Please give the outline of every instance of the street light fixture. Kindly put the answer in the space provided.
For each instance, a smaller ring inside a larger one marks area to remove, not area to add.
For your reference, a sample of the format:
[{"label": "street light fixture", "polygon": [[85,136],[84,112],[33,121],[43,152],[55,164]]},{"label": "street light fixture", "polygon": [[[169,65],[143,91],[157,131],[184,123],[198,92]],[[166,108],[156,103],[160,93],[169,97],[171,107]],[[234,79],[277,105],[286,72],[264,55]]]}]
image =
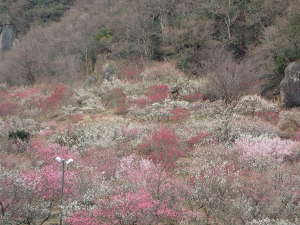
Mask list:
[{"label": "street light fixture", "polygon": [[55,158],[56,161],[60,163],[62,163],[62,169],[61,186],[61,199],[60,216],[60,225],[62,225],[63,213],[63,201],[64,185],[65,168],[65,166],[74,161],[74,160],[70,158],[70,159],[67,160],[62,158],[58,156],[58,157]]}]

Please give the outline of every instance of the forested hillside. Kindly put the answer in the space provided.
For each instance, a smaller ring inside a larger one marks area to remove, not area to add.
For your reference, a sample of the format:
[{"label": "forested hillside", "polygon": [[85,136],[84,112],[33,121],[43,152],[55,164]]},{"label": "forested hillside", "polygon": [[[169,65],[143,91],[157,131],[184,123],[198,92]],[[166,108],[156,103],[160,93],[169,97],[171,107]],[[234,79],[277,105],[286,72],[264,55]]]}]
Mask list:
[{"label": "forested hillside", "polygon": [[58,21],[63,14],[67,10],[72,6],[73,0],[2,0],[0,3],[0,25],[10,24],[14,26],[18,34],[23,35],[29,30],[31,26],[41,25],[45,25],[53,21]]},{"label": "forested hillside", "polygon": [[[276,87],[283,76],[283,71],[288,62],[299,58],[299,1],[257,0],[228,0],[224,1],[214,0],[180,1],[182,0],[158,1],[137,0],[133,1],[113,1],[104,0],[78,1],[66,15],[60,20],[60,16],[71,6],[72,1],[35,1],[20,0],[16,1],[3,1],[1,5],[1,15],[0,24],[11,23],[16,27],[20,37],[17,47],[7,54],[0,69],[1,77],[10,83],[32,83],[42,77],[69,77],[70,81],[75,76],[93,72],[97,56],[104,56],[109,59],[137,60],[172,61],[176,62],[178,68],[188,74],[198,77],[208,76],[212,72],[216,74],[224,62],[223,58],[231,57],[231,67],[247,65],[244,73],[237,76],[248,77],[247,73],[251,73],[251,79],[255,79],[264,74],[269,74],[266,78],[271,80],[270,86]],[[59,21],[54,24],[50,21]]]}]

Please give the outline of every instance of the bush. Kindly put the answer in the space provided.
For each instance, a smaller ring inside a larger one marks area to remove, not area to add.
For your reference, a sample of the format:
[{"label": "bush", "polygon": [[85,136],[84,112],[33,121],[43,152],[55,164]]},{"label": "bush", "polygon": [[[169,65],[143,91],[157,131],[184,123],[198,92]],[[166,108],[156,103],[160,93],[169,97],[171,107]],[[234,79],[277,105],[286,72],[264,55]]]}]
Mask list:
[{"label": "bush", "polygon": [[193,145],[198,144],[200,143],[208,137],[212,135],[206,132],[200,132],[198,133],[194,136],[190,138],[187,140],[187,144],[192,147]]},{"label": "bush", "polygon": [[15,114],[19,111],[19,106],[18,104],[8,100],[1,102],[0,103],[0,116],[6,116],[10,115]]},{"label": "bush", "polygon": [[246,94],[249,89],[254,86],[256,81],[256,77],[254,71],[254,65],[249,62],[245,61],[237,62],[227,53],[222,50],[216,50],[215,54],[215,58],[211,61],[212,71],[208,75],[209,83],[207,89],[207,95],[211,96],[215,96],[217,98],[222,99],[227,103],[237,100],[244,94]]},{"label": "bush", "polygon": [[188,110],[184,108],[182,108],[178,107],[173,109],[169,112],[171,113],[170,120],[173,121],[177,121],[175,122],[186,119],[191,115],[191,112]]},{"label": "bush", "polygon": [[102,96],[102,99],[105,106],[114,110],[118,114],[122,114],[127,112],[128,110],[128,102],[127,97],[122,88],[114,88],[107,93]]},{"label": "bush", "polygon": [[74,1],[75,0],[46,0],[32,1],[28,2],[19,0],[17,1],[5,1],[1,2],[0,7],[0,24],[13,24],[19,33],[23,33],[27,31],[32,25],[37,24],[44,24],[49,23],[53,21],[58,21],[63,14],[70,8]]},{"label": "bush", "polygon": [[11,131],[9,132],[9,136],[8,138],[17,141],[15,140],[20,140],[24,142],[27,142],[28,143],[30,139],[30,135],[31,137],[30,133],[24,130],[19,130],[15,131]]},{"label": "bush", "polygon": [[55,86],[54,87],[52,93],[47,97],[41,99],[39,105],[41,109],[45,112],[46,112],[54,108],[56,108],[58,107],[72,95],[72,91],[66,86],[63,84],[59,84]]},{"label": "bush", "polygon": [[298,224],[299,193],[295,193],[295,189],[299,184],[299,180],[293,176],[300,176],[294,172],[299,169],[299,165],[293,165],[282,163],[274,162],[265,163],[265,167],[261,168],[255,164],[250,163],[239,159],[236,151],[224,147],[222,145],[205,147],[202,146],[195,149],[192,153],[191,159],[182,162],[186,163],[182,172],[186,175],[191,178],[193,190],[190,196],[193,201],[193,203],[205,211],[207,221],[217,221],[227,225],[238,224],[256,224],[255,221],[259,221],[263,222],[265,218],[275,218],[270,225],[276,224],[275,221],[285,221],[289,224]]},{"label": "bush", "polygon": [[[32,185],[32,187],[35,191],[37,195],[46,200],[55,199],[59,199],[61,195],[61,176],[60,167],[58,162],[56,166],[55,164],[44,166],[41,170],[32,172],[27,171],[27,172],[23,174],[23,178],[28,184]],[[76,189],[74,179],[75,181],[75,174],[69,170],[65,170],[65,187],[64,191],[65,197],[69,197],[73,195]]]},{"label": "bush", "polygon": [[254,113],[268,113],[268,112],[272,113],[276,113],[279,111],[279,107],[276,105],[272,103],[257,95],[246,95],[248,96],[243,96],[237,103],[234,109],[235,112],[237,113],[249,115],[254,115]]},{"label": "bush", "polygon": [[254,220],[246,224],[249,225],[295,225],[295,223],[290,222],[286,220],[277,219],[273,219],[265,218],[266,219],[258,220]]},{"label": "bush", "polygon": [[142,144],[138,146],[139,153],[145,156],[150,159],[155,163],[160,164],[167,169],[173,169],[175,165],[176,160],[184,155],[184,151],[182,150],[180,145],[180,141],[175,132],[169,129],[164,127],[160,127],[152,133],[152,135],[145,140]]},{"label": "bush", "polygon": [[288,157],[293,154],[293,151],[297,145],[297,142],[295,142],[288,140],[283,140],[279,138],[278,138],[257,137],[259,138],[245,139],[238,139],[236,142],[237,147],[241,150],[242,157],[247,160],[252,158],[257,159],[263,159],[263,158],[267,159],[276,160],[280,162],[284,161]]},{"label": "bush", "polygon": [[148,98],[151,103],[158,102],[159,102],[169,97],[169,87],[166,85],[153,85],[148,88],[145,94]]},{"label": "bush", "polygon": [[[1,167],[0,170],[1,170],[0,183],[1,187],[0,192],[0,203],[1,215],[0,224],[14,224],[26,220],[30,223],[34,223],[34,219],[40,218],[41,215],[39,211],[32,208],[32,212],[30,214],[29,206],[34,197],[33,192],[29,185],[25,181],[20,174],[15,171],[9,169],[5,169]],[[34,212],[36,217],[30,218],[30,217]],[[44,209],[42,205],[38,205]]]},{"label": "bush", "polygon": [[198,92],[199,93],[194,93],[183,96],[181,98],[186,101],[191,102],[202,101],[206,100],[206,98],[203,94]]}]

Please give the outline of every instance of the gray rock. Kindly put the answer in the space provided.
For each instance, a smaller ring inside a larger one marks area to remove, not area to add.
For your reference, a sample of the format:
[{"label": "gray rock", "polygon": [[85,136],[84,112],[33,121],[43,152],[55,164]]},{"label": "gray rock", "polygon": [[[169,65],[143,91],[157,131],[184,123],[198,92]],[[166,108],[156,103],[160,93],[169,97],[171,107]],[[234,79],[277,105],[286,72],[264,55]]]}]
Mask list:
[{"label": "gray rock", "polygon": [[281,100],[284,106],[287,107],[295,107],[300,106],[300,61],[296,62],[294,62],[289,64],[285,70],[285,76],[283,80],[281,81],[280,86],[280,90]]},{"label": "gray rock", "polygon": [[104,80],[113,81],[111,80],[117,79],[117,67],[115,63],[113,62],[107,62],[103,65],[102,69],[103,77]]},{"label": "gray rock", "polygon": [[0,36],[0,52],[3,52],[10,49],[13,45],[14,41],[16,37],[15,29],[14,29],[13,25],[3,25]]}]

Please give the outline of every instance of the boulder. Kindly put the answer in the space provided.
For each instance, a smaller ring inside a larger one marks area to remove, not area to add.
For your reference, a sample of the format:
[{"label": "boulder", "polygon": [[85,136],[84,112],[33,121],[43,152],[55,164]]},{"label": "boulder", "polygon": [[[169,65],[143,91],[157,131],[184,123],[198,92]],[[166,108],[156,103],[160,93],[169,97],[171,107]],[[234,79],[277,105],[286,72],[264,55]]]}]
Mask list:
[{"label": "boulder", "polygon": [[108,60],[106,56],[102,55],[98,55],[96,60],[94,68],[94,72],[97,77],[98,82],[101,83],[106,80],[107,81],[111,81],[118,78],[118,68],[117,63],[111,60]]},{"label": "boulder", "polygon": [[117,79],[117,68],[116,63],[115,63],[111,61],[108,61],[110,62],[106,62],[103,66],[102,68],[103,78],[104,80],[113,81],[111,80]]},{"label": "boulder", "polygon": [[281,100],[284,106],[287,107],[295,107],[300,106],[300,61],[296,62],[293,62],[288,65],[285,70],[285,75],[283,80],[281,81],[280,86],[280,90]]},{"label": "boulder", "polygon": [[10,49],[13,45],[15,39],[16,33],[15,35],[15,30],[13,26],[14,25],[3,25],[0,36],[0,52],[3,52]]}]

